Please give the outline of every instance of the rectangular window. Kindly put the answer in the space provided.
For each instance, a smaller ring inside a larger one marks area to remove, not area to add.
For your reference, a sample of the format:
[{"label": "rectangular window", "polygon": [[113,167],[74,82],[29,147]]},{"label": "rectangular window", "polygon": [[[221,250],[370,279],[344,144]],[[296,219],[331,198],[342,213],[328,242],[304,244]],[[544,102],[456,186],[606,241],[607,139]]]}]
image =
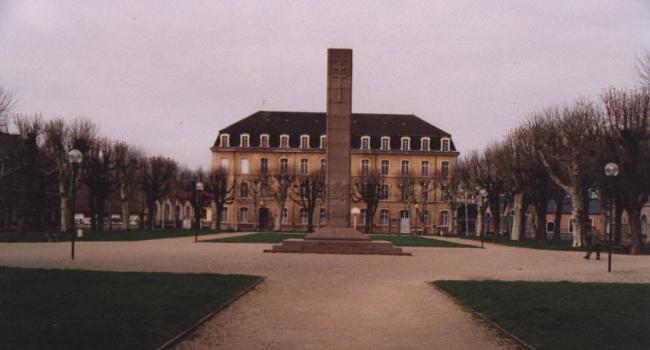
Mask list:
[{"label": "rectangular window", "polygon": [[449,215],[447,211],[442,211],[440,214],[440,225],[438,226],[447,227],[449,223]]},{"label": "rectangular window", "polygon": [[229,159],[225,157],[222,157],[220,161],[220,165],[222,169],[227,171],[228,169],[229,163]]},{"label": "rectangular window", "polygon": [[239,222],[242,223],[248,223],[248,208],[244,207],[240,208],[240,213]]},{"label": "rectangular window", "polygon": [[240,197],[243,198],[247,198],[248,196],[248,184],[245,182],[243,182],[240,186]]},{"label": "rectangular window", "polygon": [[288,224],[288,208],[283,208],[281,212],[281,224]]},{"label": "rectangular window", "polygon": [[288,159],[284,158],[280,159],[280,173],[282,174],[286,174],[288,171]]},{"label": "rectangular window", "polygon": [[425,209],[422,213],[422,220],[425,225],[428,224],[429,224],[429,212],[426,210]]},{"label": "rectangular window", "polygon": [[321,174],[325,174],[327,170],[327,163],[326,159],[321,159],[320,162],[320,170]]},{"label": "rectangular window", "polygon": [[441,150],[444,151],[449,151],[450,149],[450,140],[448,139],[442,139],[441,144]]},{"label": "rectangular window", "polygon": [[244,158],[240,159],[240,173],[243,174],[248,174],[249,172],[249,161],[247,158]]},{"label": "rectangular window", "polygon": [[389,161],[387,160],[382,160],[381,163],[381,174],[386,176],[389,175],[389,170],[390,172],[389,165]]},{"label": "rectangular window", "polygon": [[429,189],[427,186],[423,186],[421,192],[421,197],[423,202],[425,202],[429,201]]},{"label": "rectangular window", "polygon": [[445,178],[449,176],[449,162],[447,161],[443,161],[441,164],[441,174],[443,178]]},{"label": "rectangular window", "polygon": [[268,172],[268,158],[261,158],[260,161],[260,172],[263,174],[267,174]]},{"label": "rectangular window", "polygon": [[382,209],[380,213],[380,224],[383,225],[388,225],[389,223],[389,211],[386,209]]},{"label": "rectangular window", "polygon": [[422,161],[421,166],[422,164],[421,170],[422,176],[429,176],[429,161]]},{"label": "rectangular window", "polygon": [[228,222],[228,208],[226,207],[224,207],[221,212],[221,221],[224,222]]},{"label": "rectangular window", "polygon": [[409,199],[409,192],[407,188],[406,187],[402,187],[401,190],[401,200],[404,201],[408,201]]},{"label": "rectangular window", "polygon": [[369,173],[369,160],[364,160],[366,159],[362,160],[361,161],[361,175],[368,175]]},{"label": "rectangular window", "polygon": [[302,135],[304,136],[301,136],[300,148],[309,148],[309,136],[308,136]]},{"label": "rectangular window", "polygon": [[308,159],[301,159],[300,162],[300,170],[301,174],[308,174],[309,170],[308,163]]},{"label": "rectangular window", "polygon": [[308,212],[306,209],[302,208],[300,210],[300,214],[301,224],[303,225],[307,225],[308,223]]},{"label": "rectangular window", "polygon": [[321,208],[319,211],[319,223],[320,225],[324,225],[326,222],[326,209]]},{"label": "rectangular window", "polygon": [[402,165],[401,172],[402,170],[402,175],[404,176],[409,174],[409,161],[407,160],[403,160],[401,164]]},{"label": "rectangular window", "polygon": [[361,209],[360,214],[360,225],[365,225],[368,219],[367,218],[367,210],[365,209]]},{"label": "rectangular window", "polygon": [[382,185],[380,193],[380,200],[388,200],[389,196],[389,187],[387,184],[383,184],[385,185]]},{"label": "rectangular window", "polygon": [[546,223],[546,229],[547,233],[551,233],[554,232],[555,223],[551,221],[550,221]]},{"label": "rectangular window", "polygon": [[221,147],[229,147],[229,135],[222,135],[221,138]]},{"label": "rectangular window", "polygon": [[402,137],[401,149],[402,151],[406,151],[410,150],[410,140],[408,137],[404,137],[403,139]]}]

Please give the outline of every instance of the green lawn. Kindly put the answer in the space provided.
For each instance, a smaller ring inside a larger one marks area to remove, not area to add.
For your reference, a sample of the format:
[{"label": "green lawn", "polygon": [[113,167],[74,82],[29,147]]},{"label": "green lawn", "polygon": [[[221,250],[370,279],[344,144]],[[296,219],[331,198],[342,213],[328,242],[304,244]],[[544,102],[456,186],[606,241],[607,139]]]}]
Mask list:
[{"label": "green lawn", "polygon": [[[166,230],[154,230],[150,231],[142,230],[116,231],[105,231],[101,232],[93,231],[84,231],[83,238],[77,238],[78,241],[125,241],[148,240],[166,238],[190,236],[194,236],[195,230],[179,229],[168,229]],[[13,234],[0,234],[0,243],[35,242],[47,242],[48,240],[46,233],[32,233],[24,235],[19,235]],[[213,230],[202,230],[199,235],[219,233],[219,231]],[[69,241],[70,237],[68,232],[62,236],[61,241]]]},{"label": "green lawn", "polygon": [[242,275],[150,273],[130,272],[107,272],[71,270],[24,269],[0,267],[0,337],[2,341],[0,348],[11,349],[154,349],[160,346],[259,280],[259,277]]},{"label": "green lawn", "polygon": [[396,246],[415,247],[428,247],[451,248],[476,248],[475,246],[455,243],[441,240],[418,237],[410,235],[372,235],[371,238],[373,240],[384,240],[389,241]]},{"label": "green lawn", "polygon": [[305,234],[273,233],[256,233],[242,236],[225,238],[208,240],[204,240],[203,242],[237,243],[280,243],[286,239],[293,238],[303,238],[307,235]]},{"label": "green lawn", "polygon": [[[572,241],[568,240],[563,240],[551,239],[543,241],[539,241],[532,239],[524,239],[517,241],[511,240],[505,236],[495,241],[491,240],[487,240],[484,242],[493,243],[515,247],[535,249],[546,250],[577,251],[585,251],[589,248],[585,247],[575,248],[571,246]],[[622,254],[628,254],[628,248],[613,247],[613,253]],[[607,253],[608,246],[606,240],[601,243],[601,253]],[[472,237],[456,237],[469,240],[480,241],[480,238]],[[650,254],[650,248],[646,247],[643,252],[645,254]]]},{"label": "green lawn", "polygon": [[435,285],[449,293],[518,337],[539,349],[650,349],[650,333],[647,328],[650,323],[650,284],[541,282],[462,281],[434,281]]},{"label": "green lawn", "polygon": [[[476,248],[472,246],[465,245],[439,240],[429,239],[412,236],[370,235],[371,240],[384,240],[392,242],[395,246],[424,247],[465,247]],[[306,234],[271,233],[270,233],[257,233],[236,237],[223,238],[219,239],[205,240],[204,242],[238,243],[269,243],[273,244],[280,243],[285,239],[294,238],[304,238]]]}]

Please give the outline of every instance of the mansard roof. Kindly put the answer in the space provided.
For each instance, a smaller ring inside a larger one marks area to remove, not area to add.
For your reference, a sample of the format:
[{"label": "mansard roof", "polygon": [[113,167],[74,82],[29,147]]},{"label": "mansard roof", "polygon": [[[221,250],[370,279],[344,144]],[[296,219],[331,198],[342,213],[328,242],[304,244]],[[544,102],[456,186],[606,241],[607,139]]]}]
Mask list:
[{"label": "mansard roof", "polygon": [[[250,147],[258,147],[260,134],[269,134],[270,147],[278,147],[280,134],[288,134],[290,138],[290,147],[299,147],[300,135],[309,135],[311,148],[318,148],[320,143],[320,136],[326,134],[326,113],[320,112],[259,111],[223,129],[218,133],[230,135],[230,146],[239,146],[239,138],[242,133],[250,134]],[[411,137],[411,150],[420,150],[420,137],[431,137],[431,150],[440,150],[440,138],[447,137],[451,139],[451,135],[414,115],[398,114],[384,114],[352,113],[351,120],[351,148],[359,148],[361,136],[371,136],[371,149],[379,149],[382,135],[391,137],[391,149],[396,150],[400,148],[400,137]],[[456,150],[452,140],[450,147],[451,152]],[[213,146],[219,147],[218,137]]]}]

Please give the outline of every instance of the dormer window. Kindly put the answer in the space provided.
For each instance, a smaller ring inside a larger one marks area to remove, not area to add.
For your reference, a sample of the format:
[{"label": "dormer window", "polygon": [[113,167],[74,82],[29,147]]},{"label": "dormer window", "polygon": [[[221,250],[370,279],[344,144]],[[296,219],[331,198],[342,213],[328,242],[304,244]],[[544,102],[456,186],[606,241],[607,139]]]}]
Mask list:
[{"label": "dormer window", "polygon": [[368,136],[362,136],[361,139],[361,145],[360,149],[363,150],[369,150],[370,148],[370,137]]},{"label": "dormer window", "polygon": [[430,138],[428,137],[422,137],[421,140],[421,150],[424,151],[429,151],[430,149]]},{"label": "dormer window", "polygon": [[269,146],[269,135],[267,134],[261,134],[260,137],[260,147],[263,148],[268,148]]},{"label": "dormer window", "polygon": [[442,138],[441,141],[441,151],[450,151],[450,139],[448,138]]},{"label": "dormer window", "polygon": [[401,140],[401,149],[402,151],[406,151],[410,150],[410,137],[402,137]]},{"label": "dormer window", "polygon": [[386,136],[382,137],[381,138],[381,150],[390,150],[390,137]]},{"label": "dormer window", "polygon": [[289,148],[289,135],[283,134],[284,135],[280,135],[280,148]]},{"label": "dormer window", "polygon": [[220,143],[221,147],[230,147],[229,142],[229,135],[227,134],[222,134],[221,137],[221,141]]},{"label": "dormer window", "polygon": [[310,148],[309,142],[310,140],[309,135],[301,135],[300,138],[300,148],[301,148],[305,149]]},{"label": "dormer window", "polygon": [[249,134],[244,134],[240,135],[240,147],[245,148],[249,147],[250,145],[250,141],[249,143],[250,138]]},{"label": "dormer window", "polygon": [[327,148],[327,136],[325,135],[321,135],[320,138],[320,148],[323,149]]}]

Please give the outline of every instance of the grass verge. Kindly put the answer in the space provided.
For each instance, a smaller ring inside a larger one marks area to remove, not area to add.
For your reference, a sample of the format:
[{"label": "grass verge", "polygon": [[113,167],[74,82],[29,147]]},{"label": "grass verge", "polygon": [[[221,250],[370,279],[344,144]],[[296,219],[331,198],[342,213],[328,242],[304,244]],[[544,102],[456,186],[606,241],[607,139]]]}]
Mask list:
[{"label": "grass verge", "polygon": [[382,240],[389,241],[396,246],[413,247],[427,247],[450,248],[478,248],[474,246],[462,244],[446,241],[441,240],[424,238],[410,235],[372,235],[371,238],[373,240]]},{"label": "grass verge", "polygon": [[[101,232],[93,231],[84,231],[83,238],[77,238],[78,241],[127,241],[148,240],[190,236],[195,236],[195,230],[179,229],[168,229],[166,230],[154,230],[150,231],[144,230],[114,231],[105,231]],[[46,233],[31,233],[23,235],[13,234],[0,234],[0,243],[40,242],[48,242],[48,238]],[[201,239],[201,235],[218,233],[221,231],[211,230],[203,230],[198,234]],[[61,236],[61,241],[70,241],[69,232]]]},{"label": "grass verge", "polygon": [[28,269],[0,267],[0,336],[3,348],[12,349],[154,349],[160,346],[259,280],[260,277],[242,275],[193,274],[124,272],[114,272],[71,270]]},{"label": "grass verge", "polygon": [[646,301],[650,293],[650,284],[593,283],[550,282],[456,281],[436,281],[432,283],[471,308],[526,342],[539,349],[648,349],[650,345],[650,332],[647,332],[647,326],[650,322],[650,304]]},{"label": "grass verge", "polygon": [[305,234],[273,233],[256,233],[252,234],[218,239],[207,240],[201,241],[204,242],[231,243],[272,243],[270,244],[280,243],[285,240],[291,238],[303,238],[307,235]]}]

